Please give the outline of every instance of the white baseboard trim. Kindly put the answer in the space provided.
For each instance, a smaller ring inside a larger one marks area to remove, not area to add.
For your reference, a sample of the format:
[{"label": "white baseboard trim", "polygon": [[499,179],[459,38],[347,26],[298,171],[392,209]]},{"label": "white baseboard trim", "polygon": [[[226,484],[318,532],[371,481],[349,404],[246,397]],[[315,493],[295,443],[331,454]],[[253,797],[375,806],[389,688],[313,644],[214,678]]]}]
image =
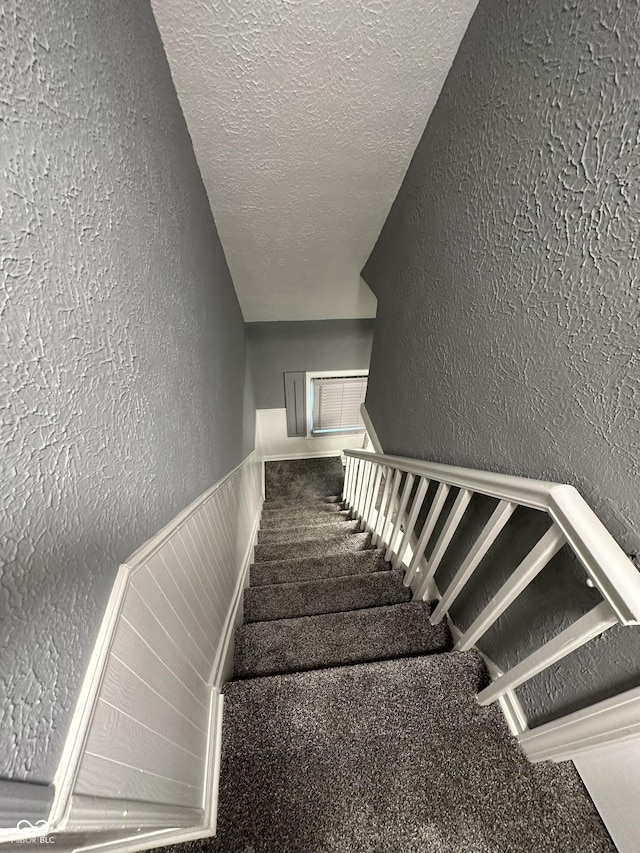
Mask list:
[{"label": "white baseboard trim", "polygon": [[219,784],[221,767],[223,714],[224,710],[224,695],[216,690],[216,708],[211,750],[208,762],[208,775],[210,775],[207,786],[209,794],[208,800],[205,804],[205,825],[209,827],[212,835],[216,835],[219,795]]},{"label": "white baseboard trim", "polygon": [[74,794],[72,799],[71,820],[74,832],[102,831],[106,823],[114,830],[138,828],[142,826],[148,829],[155,827],[166,828],[168,823],[188,827],[203,824],[205,816],[204,810],[150,803],[137,803],[133,801]]},{"label": "white baseboard trim", "polygon": [[532,761],[552,760],[557,761],[569,760],[592,749],[636,738],[640,733],[640,686],[632,689],[545,724],[533,728],[520,738],[521,745]]},{"label": "white baseboard trim", "polygon": [[248,573],[252,562],[260,523],[264,498],[262,497],[259,503],[248,546],[243,561],[242,568],[237,579],[231,607],[227,614],[223,631],[224,638],[217,655],[212,670],[210,685],[219,690],[222,684],[226,680],[225,673],[229,673],[229,661],[233,654],[233,640],[238,618],[238,614],[242,614],[243,592],[247,584]]},{"label": "white baseboard trim", "polygon": [[322,458],[342,456],[342,450],[328,450],[326,451],[315,451],[295,453],[270,455],[266,455],[262,457],[262,461],[283,461],[299,459]]},{"label": "white baseboard trim", "polygon": [[187,829],[173,828],[166,830],[139,833],[134,837],[106,842],[93,845],[76,847],[72,848],[73,853],[93,853],[93,851],[104,853],[135,853],[160,846],[173,845],[204,838],[211,837],[212,833],[210,827],[195,829]]}]

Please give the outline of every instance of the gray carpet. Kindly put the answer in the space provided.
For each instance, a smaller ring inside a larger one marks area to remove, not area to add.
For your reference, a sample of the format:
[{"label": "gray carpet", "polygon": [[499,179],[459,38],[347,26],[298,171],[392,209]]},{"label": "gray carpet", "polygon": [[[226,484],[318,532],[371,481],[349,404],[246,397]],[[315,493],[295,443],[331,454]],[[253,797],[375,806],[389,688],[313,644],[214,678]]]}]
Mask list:
[{"label": "gray carpet", "polygon": [[176,853],[493,853],[615,853],[615,849],[572,764],[529,764],[511,735],[498,707],[480,708],[474,696],[489,680],[478,653],[452,653],[447,626],[431,626],[428,619],[432,604],[405,601],[409,593],[365,533],[325,534],[322,539],[307,539],[310,527],[341,511],[339,502],[310,499],[323,481],[329,495],[339,488],[336,460],[313,460],[303,463],[269,463],[263,529],[280,529],[274,541],[258,544],[245,597],[245,624],[236,631],[236,680],[224,686],[225,697],[217,837],[167,848]]},{"label": "gray carpet", "polygon": [[231,683],[225,687],[225,714],[217,838],[185,845],[180,849],[213,853],[442,853],[616,853],[613,846],[572,765],[529,764],[508,731],[498,708],[481,708],[473,698],[484,682],[482,661],[474,652],[381,662]]},{"label": "gray carpet", "polygon": [[364,550],[371,548],[371,535],[367,533],[355,533],[344,535],[333,535],[325,540],[312,539],[304,541],[272,544],[268,543],[256,545],[254,558],[255,562],[269,561],[280,559],[290,559],[318,555],[334,555]]},{"label": "gray carpet", "polygon": [[344,470],[339,456],[326,458],[265,462],[265,498],[267,502],[273,499],[284,500],[313,498],[318,496],[339,495],[342,490]]},{"label": "gray carpet", "polygon": [[411,591],[403,585],[401,572],[385,571],[367,574],[346,576],[334,578],[320,578],[291,583],[281,583],[251,587],[244,592],[244,621],[247,623],[361,609],[407,602],[411,599]]},{"label": "gray carpet", "polygon": [[272,528],[260,529],[258,533],[258,543],[283,543],[301,541],[308,541],[314,539],[324,539],[336,535],[345,535],[362,531],[357,520],[341,520],[310,524],[302,524],[294,528]]},{"label": "gray carpet", "polygon": [[344,504],[340,496],[312,497],[305,499],[272,500],[264,503],[263,509],[263,513],[265,517],[275,514],[291,514],[292,512],[305,511],[333,512],[344,509]]},{"label": "gray carpet", "polygon": [[330,511],[309,509],[305,510],[297,510],[289,513],[282,511],[268,514],[263,511],[261,522],[261,529],[286,529],[301,525],[333,523],[341,520],[346,521],[350,520],[350,513],[346,510],[341,510],[339,504],[327,505],[327,507],[334,507]]},{"label": "gray carpet", "polygon": [[445,620],[433,627],[428,620],[433,606],[426,602],[411,602],[360,610],[246,624],[236,630],[234,661],[234,677],[242,678],[276,674],[369,661],[446,651],[451,648],[451,637]]},{"label": "gray carpet", "polygon": [[389,565],[384,558],[384,551],[377,549],[346,552],[335,554],[269,561],[256,563],[250,568],[250,586],[295,582],[317,578],[327,578],[384,571],[389,569]]}]

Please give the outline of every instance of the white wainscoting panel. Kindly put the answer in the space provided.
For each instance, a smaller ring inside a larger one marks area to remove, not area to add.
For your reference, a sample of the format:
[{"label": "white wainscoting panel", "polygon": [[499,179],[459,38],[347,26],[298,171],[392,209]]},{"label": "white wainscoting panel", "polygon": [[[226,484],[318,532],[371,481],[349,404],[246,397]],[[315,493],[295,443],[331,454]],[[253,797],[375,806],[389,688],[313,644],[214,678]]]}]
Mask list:
[{"label": "white wainscoting panel", "polygon": [[254,452],[245,462],[196,501],[127,560],[129,579],[94,710],[74,789],[79,804],[87,797],[121,802],[134,801],[183,807],[185,819],[211,811],[212,784],[217,772],[209,765],[219,759],[210,746],[217,740],[221,672],[232,638],[235,614],[251,559],[262,504],[262,464]]}]

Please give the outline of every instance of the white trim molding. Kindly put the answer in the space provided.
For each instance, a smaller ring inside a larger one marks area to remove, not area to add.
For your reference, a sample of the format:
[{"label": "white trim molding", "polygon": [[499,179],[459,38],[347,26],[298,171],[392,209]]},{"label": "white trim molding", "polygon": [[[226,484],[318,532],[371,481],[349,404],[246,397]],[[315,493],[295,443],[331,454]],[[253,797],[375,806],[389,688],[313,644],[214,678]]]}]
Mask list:
[{"label": "white trim molding", "polygon": [[366,407],[366,403],[361,404],[361,416],[365,425],[366,434],[368,435],[374,450],[378,454],[383,454],[384,451]]},{"label": "white trim molding", "polygon": [[266,455],[263,457],[263,461],[283,461],[299,459],[324,458],[335,457],[342,456],[342,450],[313,451],[276,454]]},{"label": "white trim molding", "polygon": [[640,735],[640,686],[545,724],[536,727],[521,736],[520,743],[532,761],[552,760],[557,761],[568,760],[588,750],[608,744],[632,739]]},{"label": "white trim molding", "polygon": [[54,779],[55,795],[49,820],[52,827],[56,827],[67,818],[70,807],[70,799],[76,780],[89,729],[98,698],[103,676],[130,579],[130,568],[122,564],[118,570],[81,690],[63,751],[62,758]]}]

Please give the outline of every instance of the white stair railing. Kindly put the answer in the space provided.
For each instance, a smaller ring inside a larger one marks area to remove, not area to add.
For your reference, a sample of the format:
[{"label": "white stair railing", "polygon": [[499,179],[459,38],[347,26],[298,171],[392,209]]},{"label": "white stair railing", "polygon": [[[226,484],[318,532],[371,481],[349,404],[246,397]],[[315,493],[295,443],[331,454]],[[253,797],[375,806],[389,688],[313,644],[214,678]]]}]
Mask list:
[{"label": "white stair railing", "polygon": [[[571,486],[356,450],[344,450],[346,461],[344,504],[371,534],[373,545],[384,550],[394,569],[405,565],[405,585],[413,588],[415,600],[434,596],[434,577],[475,493],[498,499],[497,507],[473,543],[441,597],[430,619],[435,625],[445,617],[519,505],[548,513],[550,526],[471,625],[456,638],[454,649],[462,652],[474,646],[502,614],[565,545],[572,549],[603,601],[503,674],[494,670],[492,683],[478,694],[480,704],[485,705],[506,698],[513,704],[511,691],[615,625],[640,624],[640,574],[578,492]],[[458,490],[427,560],[425,556],[452,489]],[[431,484],[438,485],[416,541],[416,526]],[[537,735],[534,760],[547,759],[542,738]],[[528,741],[525,725],[519,724],[524,746]],[[558,724],[553,722],[553,736],[557,739]],[[545,725],[533,730],[543,736]]]}]

